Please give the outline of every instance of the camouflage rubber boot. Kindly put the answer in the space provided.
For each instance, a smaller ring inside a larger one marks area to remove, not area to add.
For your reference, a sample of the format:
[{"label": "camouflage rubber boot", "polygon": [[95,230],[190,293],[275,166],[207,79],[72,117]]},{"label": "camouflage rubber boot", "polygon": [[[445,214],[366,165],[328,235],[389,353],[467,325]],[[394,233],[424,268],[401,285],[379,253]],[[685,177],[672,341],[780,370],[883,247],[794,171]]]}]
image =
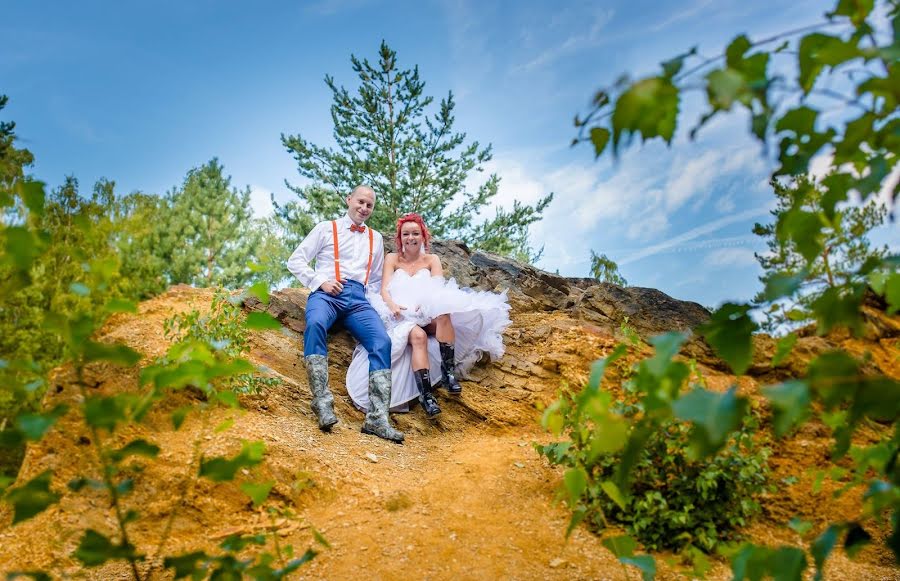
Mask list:
[{"label": "camouflage rubber boot", "polygon": [[400,443],[404,441],[404,434],[390,426],[388,412],[390,402],[391,384],[391,371],[387,369],[369,373],[369,394],[370,405],[361,430],[363,434],[369,434]]},{"label": "camouflage rubber boot", "polygon": [[439,342],[442,363],[441,364],[441,370],[445,379],[444,383],[447,388],[449,393],[455,395],[461,394],[462,388],[455,375],[455,346],[451,343]]},{"label": "camouflage rubber boot", "polygon": [[330,431],[331,427],[339,422],[334,412],[334,399],[328,385],[328,370],[327,357],[323,355],[310,355],[305,358],[308,377],[312,395],[311,408],[318,420],[319,428],[323,431]]}]

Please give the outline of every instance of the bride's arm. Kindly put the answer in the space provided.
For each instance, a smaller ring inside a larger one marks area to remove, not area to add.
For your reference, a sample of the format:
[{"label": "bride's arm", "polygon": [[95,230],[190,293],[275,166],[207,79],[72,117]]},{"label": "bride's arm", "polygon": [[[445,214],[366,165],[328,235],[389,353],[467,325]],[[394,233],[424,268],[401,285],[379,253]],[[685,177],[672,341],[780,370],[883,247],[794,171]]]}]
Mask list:
[{"label": "bride's arm", "polygon": [[407,308],[403,306],[397,305],[393,300],[388,289],[396,269],[397,257],[396,253],[388,253],[385,258],[381,287],[381,295],[388,308],[394,316],[399,316],[401,311]]},{"label": "bride's arm", "polygon": [[442,265],[440,259],[436,254],[432,254],[431,265],[430,270],[432,276],[443,276],[443,272]]}]

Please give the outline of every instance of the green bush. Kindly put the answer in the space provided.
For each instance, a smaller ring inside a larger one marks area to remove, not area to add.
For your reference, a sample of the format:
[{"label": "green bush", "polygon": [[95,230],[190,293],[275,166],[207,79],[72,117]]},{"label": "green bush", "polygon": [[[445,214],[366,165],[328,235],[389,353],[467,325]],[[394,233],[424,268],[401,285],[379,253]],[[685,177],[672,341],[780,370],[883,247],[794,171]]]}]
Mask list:
[{"label": "green bush", "polygon": [[[707,552],[715,550],[720,543],[736,539],[739,531],[761,508],[756,498],[767,487],[769,450],[753,441],[759,425],[753,414],[747,415],[715,453],[704,456],[695,444],[698,428],[688,421],[670,417],[659,422],[657,427],[648,431],[643,447],[637,451],[621,445],[647,415],[635,378],[624,382],[624,398],[613,402],[611,394],[588,386],[576,393],[566,391],[548,408],[545,420],[554,432],[564,437],[563,441],[537,447],[538,452],[554,464],[568,468],[565,478],[568,502],[576,514],[573,524],[584,519],[593,530],[601,530],[611,523],[621,524],[649,550],[697,548]],[[625,495],[612,485],[621,466],[626,462],[630,463],[629,494]]]},{"label": "green bush", "polygon": [[[245,321],[245,317],[236,299],[223,289],[219,289],[215,292],[209,310],[202,314],[197,308],[185,313],[179,313],[164,321],[164,331],[166,338],[176,343],[189,343],[193,342],[211,345],[223,356],[228,359],[243,357],[249,350],[249,331]],[[225,378],[219,387],[240,393],[257,394],[264,388],[280,384],[280,379],[273,377],[263,377],[258,374],[250,373]]]}]

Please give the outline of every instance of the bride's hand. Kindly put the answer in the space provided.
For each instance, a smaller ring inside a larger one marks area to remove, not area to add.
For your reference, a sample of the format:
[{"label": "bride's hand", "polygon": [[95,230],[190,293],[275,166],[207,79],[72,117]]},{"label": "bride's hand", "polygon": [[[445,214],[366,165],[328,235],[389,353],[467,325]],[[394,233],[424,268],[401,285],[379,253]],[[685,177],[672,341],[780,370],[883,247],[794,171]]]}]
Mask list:
[{"label": "bride's hand", "polygon": [[395,318],[399,318],[402,314],[401,311],[408,309],[404,306],[402,306],[392,302],[389,306],[389,310]]}]

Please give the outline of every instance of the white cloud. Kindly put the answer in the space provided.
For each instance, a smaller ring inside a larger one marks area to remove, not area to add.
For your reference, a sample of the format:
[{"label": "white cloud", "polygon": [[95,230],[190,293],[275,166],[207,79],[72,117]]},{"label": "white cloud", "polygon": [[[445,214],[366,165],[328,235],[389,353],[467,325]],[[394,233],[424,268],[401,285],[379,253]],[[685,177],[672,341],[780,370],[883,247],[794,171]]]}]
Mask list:
[{"label": "white cloud", "polygon": [[693,196],[703,193],[708,190],[713,181],[718,177],[722,155],[716,151],[706,151],[698,157],[688,160],[685,164],[677,163],[673,164],[665,191],[666,205],[667,210],[677,209]]},{"label": "white cloud", "polygon": [[725,195],[718,196],[715,201],[715,209],[720,213],[730,213],[736,208],[736,204],[733,194],[729,193]]},{"label": "white cloud", "polygon": [[749,248],[732,247],[730,248],[722,248],[716,249],[706,255],[704,262],[705,265],[713,268],[732,267],[738,267],[756,265],[757,263],[753,250]]},{"label": "white cloud", "polygon": [[250,185],[250,203],[255,218],[265,218],[273,214],[274,208],[271,199],[271,191],[261,186],[255,185]]},{"label": "white cloud", "polygon": [[589,29],[581,33],[569,36],[561,43],[547,49],[531,60],[512,68],[512,73],[530,72],[553,62],[566,55],[596,46],[606,39],[602,33],[615,14],[612,9],[606,9],[595,13]]},{"label": "white cloud", "polygon": [[700,209],[713,194],[712,185],[724,177],[736,177],[751,174],[759,174],[765,171],[765,164],[756,150],[744,147],[725,150],[719,149],[712,149],[685,161],[682,155],[670,167],[668,182],[666,186],[666,211],[677,210],[689,200],[695,200],[694,209]]}]

